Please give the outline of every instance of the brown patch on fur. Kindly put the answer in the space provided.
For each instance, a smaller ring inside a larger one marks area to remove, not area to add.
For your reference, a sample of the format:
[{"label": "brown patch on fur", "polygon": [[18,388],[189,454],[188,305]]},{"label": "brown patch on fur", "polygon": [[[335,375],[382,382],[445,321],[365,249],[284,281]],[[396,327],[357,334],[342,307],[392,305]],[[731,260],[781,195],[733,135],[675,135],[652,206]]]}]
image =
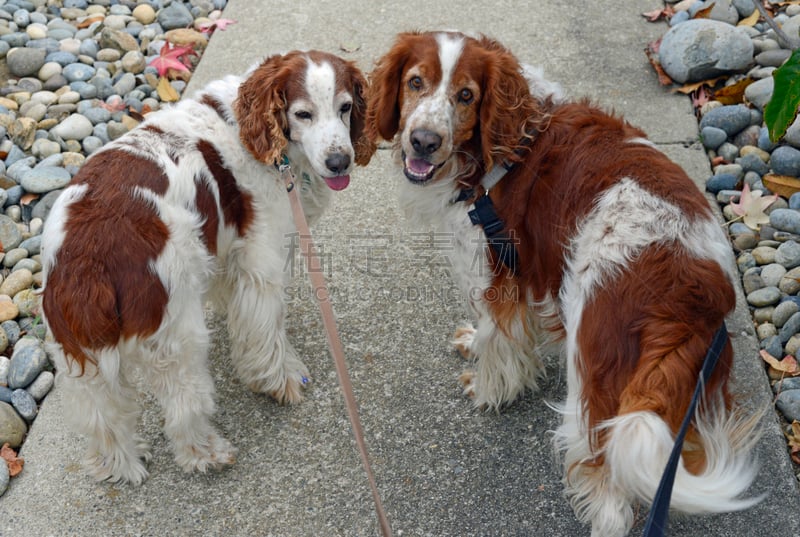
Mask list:
[{"label": "brown patch on fur", "polygon": [[170,233],[152,205],[135,192],[137,188],[150,190],[159,195],[164,195],[169,181],[157,163],[119,149],[111,149],[92,156],[73,179],[71,185],[86,185],[84,196],[69,206],[64,227],[64,239],[58,251],[43,294],[43,308],[53,335],[83,372],[86,362],[96,363],[94,357],[87,353],[116,345],[120,339],[148,336],[156,331],[161,323],[168,298],[167,291],[149,265],[161,254]]},{"label": "brown patch on fur", "polygon": [[244,236],[254,220],[254,212],[251,194],[240,190],[233,174],[224,164],[222,157],[213,144],[206,140],[198,140],[196,149],[201,153],[206,164],[218,186],[220,205],[225,224],[236,228],[239,236]]},{"label": "brown patch on fur", "polygon": [[212,192],[207,182],[202,177],[197,176],[194,181],[196,190],[195,199],[195,204],[197,211],[205,218],[201,227],[201,235],[208,250],[212,255],[216,255],[217,251],[217,240],[219,225],[219,208]]}]

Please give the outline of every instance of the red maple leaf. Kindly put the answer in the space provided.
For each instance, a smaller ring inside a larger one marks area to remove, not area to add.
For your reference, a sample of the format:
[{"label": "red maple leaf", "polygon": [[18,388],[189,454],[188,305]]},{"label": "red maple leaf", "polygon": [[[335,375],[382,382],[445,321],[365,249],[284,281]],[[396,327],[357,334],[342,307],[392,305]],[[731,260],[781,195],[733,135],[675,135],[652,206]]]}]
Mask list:
[{"label": "red maple leaf", "polygon": [[165,42],[158,57],[152,60],[149,65],[155,67],[159,75],[163,77],[168,74],[171,69],[177,71],[189,71],[189,57],[196,54],[192,46],[174,46],[169,42]]}]

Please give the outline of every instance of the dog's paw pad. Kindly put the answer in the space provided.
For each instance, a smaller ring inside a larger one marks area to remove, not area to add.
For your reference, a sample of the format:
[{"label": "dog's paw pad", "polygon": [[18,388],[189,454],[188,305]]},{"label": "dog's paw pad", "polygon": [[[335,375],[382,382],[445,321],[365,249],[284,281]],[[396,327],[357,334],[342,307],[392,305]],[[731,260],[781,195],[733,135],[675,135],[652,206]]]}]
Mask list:
[{"label": "dog's paw pad", "polygon": [[455,332],[451,341],[451,343],[463,358],[468,359],[473,358],[471,347],[473,343],[476,330],[473,326],[469,325],[470,326],[459,327]]}]

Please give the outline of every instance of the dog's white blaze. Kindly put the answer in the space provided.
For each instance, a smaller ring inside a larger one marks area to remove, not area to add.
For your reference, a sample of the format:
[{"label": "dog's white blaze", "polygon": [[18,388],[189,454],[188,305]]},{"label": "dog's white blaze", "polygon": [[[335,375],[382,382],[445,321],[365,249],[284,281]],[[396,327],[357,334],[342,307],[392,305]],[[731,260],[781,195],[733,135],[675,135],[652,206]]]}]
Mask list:
[{"label": "dog's white blaze", "polygon": [[[346,92],[336,93],[336,77],[332,66],[328,63],[316,64],[309,59],[305,75],[305,87],[307,98],[291,104],[288,112],[288,116],[292,141],[299,143],[316,173],[322,176],[330,176],[334,174],[326,167],[325,161],[332,153],[341,153],[350,156],[351,164],[355,155],[350,140],[350,112],[340,114],[342,105],[352,100],[352,96]],[[303,121],[293,115],[300,110],[309,111],[312,115],[311,120]]]},{"label": "dog's white blaze", "polygon": [[[442,148],[445,154],[449,155],[452,150],[452,118],[453,106],[450,100],[449,89],[455,69],[464,47],[464,39],[446,34],[438,34],[436,38],[439,48],[439,60],[442,73],[441,81],[430,96],[423,98],[409,117],[407,122],[408,128],[404,131],[409,135],[414,129],[423,128],[432,131],[442,136]],[[410,153],[410,141],[403,139],[406,152]]]}]

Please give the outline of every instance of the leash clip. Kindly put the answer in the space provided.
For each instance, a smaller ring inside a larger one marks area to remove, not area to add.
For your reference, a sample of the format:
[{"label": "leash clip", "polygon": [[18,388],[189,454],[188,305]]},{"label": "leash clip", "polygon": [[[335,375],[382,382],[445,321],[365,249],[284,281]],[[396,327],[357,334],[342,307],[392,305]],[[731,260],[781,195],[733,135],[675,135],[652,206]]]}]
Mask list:
[{"label": "leash clip", "polygon": [[278,167],[281,177],[285,184],[287,192],[291,192],[294,188],[295,184],[293,183],[295,178],[287,158],[286,161],[282,162]]}]

